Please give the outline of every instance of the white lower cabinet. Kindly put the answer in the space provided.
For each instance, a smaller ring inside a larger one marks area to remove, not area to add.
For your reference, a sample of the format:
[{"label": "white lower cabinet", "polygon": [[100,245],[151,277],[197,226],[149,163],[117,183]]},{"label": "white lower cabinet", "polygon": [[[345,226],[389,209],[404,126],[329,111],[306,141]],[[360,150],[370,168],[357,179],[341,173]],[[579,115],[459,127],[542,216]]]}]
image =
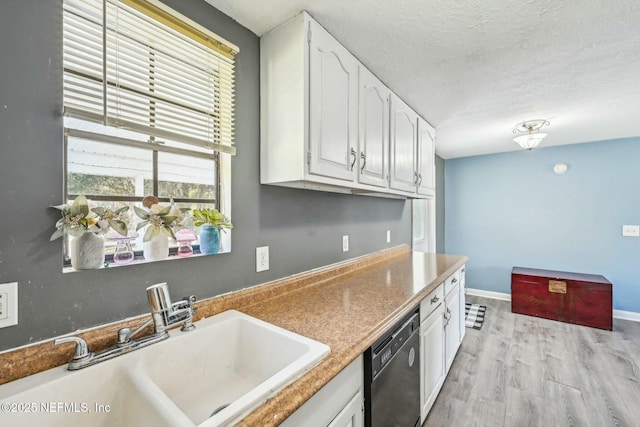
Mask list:
[{"label": "white lower cabinet", "polygon": [[466,330],[465,324],[466,304],[466,288],[465,265],[459,271],[459,284],[460,302],[459,300],[460,310],[459,316],[460,318],[459,326],[460,332],[460,343],[465,336]]},{"label": "white lower cabinet", "polygon": [[330,423],[327,427],[360,427],[364,425],[363,414],[363,396],[361,392],[358,392],[342,410]]},{"label": "white lower cabinet", "polygon": [[464,326],[465,285],[464,266],[449,277],[426,298],[421,303],[420,311],[421,321],[420,329],[421,369],[421,387],[420,391],[421,413],[421,421],[424,422],[438,395],[451,366],[465,333]]},{"label": "white lower cabinet", "polygon": [[445,366],[443,346],[444,342],[444,305],[441,301],[437,308],[421,323],[420,328],[421,368],[421,420],[424,421],[436,398],[445,379]]},{"label": "white lower cabinet", "polygon": [[460,297],[459,286],[456,284],[445,298],[445,351],[446,371],[448,372],[457,352],[460,342]]},{"label": "white lower cabinet", "polygon": [[364,427],[363,406],[364,402],[363,397],[363,358],[361,355],[329,382],[301,407],[282,423],[282,427]]}]

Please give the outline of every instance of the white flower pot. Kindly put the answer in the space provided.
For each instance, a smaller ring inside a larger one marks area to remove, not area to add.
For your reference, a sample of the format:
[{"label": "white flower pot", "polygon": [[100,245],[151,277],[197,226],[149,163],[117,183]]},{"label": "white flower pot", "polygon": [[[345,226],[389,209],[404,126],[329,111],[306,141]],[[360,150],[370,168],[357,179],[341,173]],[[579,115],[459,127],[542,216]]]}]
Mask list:
[{"label": "white flower pot", "polygon": [[89,231],[85,231],[80,237],[71,237],[70,242],[70,257],[72,267],[76,270],[96,269],[104,266],[105,257],[104,250],[104,238]]},{"label": "white flower pot", "polygon": [[148,261],[158,261],[163,260],[168,258],[169,252],[169,248],[168,237],[162,234],[159,234],[147,242],[143,242],[143,252],[144,258]]}]

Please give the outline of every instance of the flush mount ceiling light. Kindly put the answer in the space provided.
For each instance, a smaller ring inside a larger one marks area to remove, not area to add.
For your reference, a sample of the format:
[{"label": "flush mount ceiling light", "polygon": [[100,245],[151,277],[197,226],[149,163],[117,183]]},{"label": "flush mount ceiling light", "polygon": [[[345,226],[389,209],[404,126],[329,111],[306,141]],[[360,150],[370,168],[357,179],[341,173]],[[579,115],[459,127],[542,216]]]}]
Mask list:
[{"label": "flush mount ceiling light", "polygon": [[529,120],[531,121],[526,121],[516,124],[513,130],[513,134],[519,134],[514,139],[523,149],[530,150],[538,146],[547,135],[546,133],[539,132],[539,129],[550,124],[548,120]]}]

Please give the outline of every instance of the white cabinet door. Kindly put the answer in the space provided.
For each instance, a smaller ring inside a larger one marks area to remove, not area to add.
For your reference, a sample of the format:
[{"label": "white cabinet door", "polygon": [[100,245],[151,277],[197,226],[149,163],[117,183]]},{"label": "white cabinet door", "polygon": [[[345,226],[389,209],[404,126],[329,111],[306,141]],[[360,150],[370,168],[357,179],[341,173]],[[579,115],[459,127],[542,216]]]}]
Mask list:
[{"label": "white cabinet door", "polygon": [[364,383],[363,368],[363,356],[360,356],[344,369],[289,417],[280,424],[281,427],[344,427],[348,426],[357,427],[363,427],[363,387]]},{"label": "white cabinet door", "polygon": [[446,372],[448,372],[453,361],[460,344],[460,294],[458,284],[456,284],[451,291],[445,298],[445,310],[446,314],[445,337],[445,350]]},{"label": "white cabinet door", "polygon": [[441,388],[445,378],[444,338],[444,305],[442,302],[438,308],[431,313],[420,325],[421,370],[421,419],[423,423],[428,413],[436,399]]},{"label": "white cabinet door", "polygon": [[364,423],[363,406],[363,396],[361,392],[358,392],[335,418],[331,422],[327,427],[363,427]]},{"label": "white cabinet door", "polygon": [[459,278],[460,306],[460,311],[459,315],[460,319],[460,341],[461,343],[466,333],[465,319],[466,301],[466,288],[465,265],[459,271]]},{"label": "white cabinet door", "polygon": [[384,188],[388,187],[388,161],[389,125],[389,100],[390,92],[365,66],[360,66],[359,83],[359,161],[358,178],[359,182]]},{"label": "white cabinet door", "polygon": [[435,195],[435,131],[424,119],[418,118],[418,139],[417,143],[418,157],[417,162],[418,184],[418,193],[425,195]]},{"label": "white cabinet door", "polygon": [[311,20],[309,29],[310,47],[309,57],[310,65],[309,120],[310,144],[309,173],[351,181],[355,178],[357,157],[358,105],[358,61],[328,33],[316,23]]},{"label": "white cabinet door", "polygon": [[390,187],[394,189],[415,193],[416,189],[416,181],[417,175],[415,170],[416,160],[417,123],[418,115],[411,109],[401,100],[396,96],[391,94],[390,133]]}]

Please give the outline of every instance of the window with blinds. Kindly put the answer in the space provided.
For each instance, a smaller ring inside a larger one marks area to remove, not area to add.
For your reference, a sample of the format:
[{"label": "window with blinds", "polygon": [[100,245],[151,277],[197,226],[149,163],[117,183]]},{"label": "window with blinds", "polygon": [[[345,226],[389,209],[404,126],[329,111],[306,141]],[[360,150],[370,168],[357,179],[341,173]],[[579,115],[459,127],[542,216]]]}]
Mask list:
[{"label": "window with blinds", "polygon": [[[234,145],[234,65],[237,47],[155,0],[63,0],[63,81],[65,177],[64,195],[67,202],[82,194],[103,206],[114,208],[129,205],[130,225],[140,221],[133,214],[132,206],[141,206],[142,197],[154,195],[164,204],[172,200],[178,208],[215,208],[230,218],[231,159],[236,152]],[[133,244],[136,253],[141,249],[142,237],[141,233]],[[229,233],[224,234],[222,243],[228,252],[230,246]],[[108,253],[116,245],[107,238],[105,244]]]},{"label": "window with blinds", "polygon": [[64,112],[67,116],[141,133],[219,152],[235,154],[233,143],[234,115],[234,58],[238,49],[205,30],[189,23],[185,19],[150,0],[64,0],[64,35]]}]

